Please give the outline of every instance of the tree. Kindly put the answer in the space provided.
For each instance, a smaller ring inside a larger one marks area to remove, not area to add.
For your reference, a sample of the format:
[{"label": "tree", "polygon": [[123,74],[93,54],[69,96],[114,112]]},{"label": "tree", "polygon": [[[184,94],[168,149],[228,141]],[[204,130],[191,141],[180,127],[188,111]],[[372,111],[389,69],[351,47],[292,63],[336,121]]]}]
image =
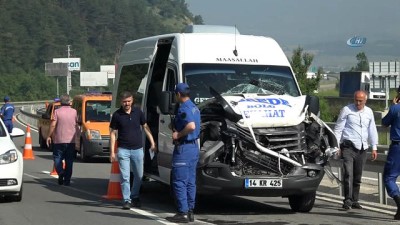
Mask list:
[{"label": "tree", "polygon": [[361,52],[356,55],[357,62],[358,60],[356,67],[353,67],[352,66],[351,71],[369,71],[369,63],[366,54],[363,52]]},{"label": "tree", "polygon": [[[97,71],[100,65],[117,63],[116,60],[125,42],[140,38],[167,33],[179,32],[188,24],[199,24],[203,22],[201,16],[194,16],[189,10],[184,0],[127,0],[123,1],[107,0],[42,0],[30,1],[18,0],[8,1],[0,0],[0,96],[9,95],[14,101],[46,99],[54,98],[56,90],[56,83],[54,77],[45,77],[44,66],[46,62],[51,62],[52,58],[66,58],[66,45],[72,45],[72,57],[81,57],[81,71]],[[72,74],[73,89],[71,93],[77,93],[83,89],[79,88],[79,80],[77,74]],[[65,93],[65,77],[60,77],[60,93]]]},{"label": "tree", "polygon": [[320,79],[320,74],[319,74],[314,78],[308,79],[307,76],[307,72],[312,63],[314,57],[311,53],[303,52],[303,48],[299,47],[295,49],[294,48],[292,57],[290,61],[291,65],[296,77],[299,84],[300,90],[301,90],[303,94],[311,94],[316,90],[317,90],[319,85]]}]

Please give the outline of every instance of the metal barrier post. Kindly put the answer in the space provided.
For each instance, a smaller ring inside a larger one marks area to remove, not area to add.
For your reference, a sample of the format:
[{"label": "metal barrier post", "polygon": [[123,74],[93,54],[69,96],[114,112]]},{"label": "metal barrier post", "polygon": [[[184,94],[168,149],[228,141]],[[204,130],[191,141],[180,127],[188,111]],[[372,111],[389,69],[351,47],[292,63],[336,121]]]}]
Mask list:
[{"label": "metal barrier post", "polygon": [[384,204],[386,205],[388,204],[387,197],[387,193],[385,187],[383,178],[383,174],[382,173],[378,173],[378,188],[379,200],[380,204]]},{"label": "metal barrier post", "polygon": [[[338,178],[341,180],[343,180],[343,171],[342,167],[338,167]],[[339,187],[339,196],[343,197],[344,196],[344,192],[343,188],[344,190],[343,184],[340,184]]]}]

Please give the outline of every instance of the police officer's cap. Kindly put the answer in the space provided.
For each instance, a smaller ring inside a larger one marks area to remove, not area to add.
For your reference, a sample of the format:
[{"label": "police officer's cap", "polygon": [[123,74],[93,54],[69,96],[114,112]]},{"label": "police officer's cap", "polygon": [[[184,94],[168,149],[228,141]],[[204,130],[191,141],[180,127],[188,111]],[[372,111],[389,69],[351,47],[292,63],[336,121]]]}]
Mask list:
[{"label": "police officer's cap", "polygon": [[189,84],[183,83],[178,83],[175,88],[175,93],[188,94],[190,93],[190,89],[188,85]]},{"label": "police officer's cap", "polygon": [[4,98],[4,102],[8,102],[10,100],[9,96],[5,96]]}]

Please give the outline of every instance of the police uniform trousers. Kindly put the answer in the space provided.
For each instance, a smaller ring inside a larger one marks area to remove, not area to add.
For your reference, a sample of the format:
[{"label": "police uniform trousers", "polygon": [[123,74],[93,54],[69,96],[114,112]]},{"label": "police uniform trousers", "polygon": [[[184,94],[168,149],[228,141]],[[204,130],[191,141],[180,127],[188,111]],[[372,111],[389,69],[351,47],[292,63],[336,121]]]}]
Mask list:
[{"label": "police uniform trousers", "polygon": [[13,125],[12,119],[6,119],[8,120],[3,120],[4,124],[6,127],[9,133],[12,133]]},{"label": "police uniform trousers", "polygon": [[199,157],[199,149],[197,141],[190,141],[175,145],[172,161],[172,185],[175,195],[177,202],[178,212],[182,213],[186,213],[190,210],[193,210],[195,205],[196,185],[196,168]]},{"label": "police uniform trousers", "polygon": [[400,195],[399,189],[396,183],[397,178],[400,174],[400,142],[396,141],[392,141],[391,146],[390,144],[389,151],[387,157],[386,163],[385,163],[383,176],[386,189],[389,196],[393,198]]}]

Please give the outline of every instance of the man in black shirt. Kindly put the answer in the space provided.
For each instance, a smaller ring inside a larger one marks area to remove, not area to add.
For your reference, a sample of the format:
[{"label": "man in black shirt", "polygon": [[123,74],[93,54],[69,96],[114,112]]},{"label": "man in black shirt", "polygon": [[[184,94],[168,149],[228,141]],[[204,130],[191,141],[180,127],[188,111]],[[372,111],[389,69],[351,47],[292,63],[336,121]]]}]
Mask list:
[{"label": "man in black shirt", "polygon": [[[123,198],[123,209],[130,209],[131,206],[136,207],[140,207],[139,192],[143,176],[143,163],[144,153],[142,143],[142,127],[151,144],[150,151],[156,151],[155,142],[145,119],[144,114],[139,107],[133,107],[134,101],[132,93],[128,92],[123,92],[121,95],[121,108],[114,112],[110,124],[110,137],[111,141],[110,146],[110,161],[113,162],[118,159],[121,175],[121,187]],[[134,177],[132,192],[130,185],[130,169],[132,164],[132,168]],[[117,135],[118,133],[118,140],[117,159],[116,154],[115,144]]]}]

